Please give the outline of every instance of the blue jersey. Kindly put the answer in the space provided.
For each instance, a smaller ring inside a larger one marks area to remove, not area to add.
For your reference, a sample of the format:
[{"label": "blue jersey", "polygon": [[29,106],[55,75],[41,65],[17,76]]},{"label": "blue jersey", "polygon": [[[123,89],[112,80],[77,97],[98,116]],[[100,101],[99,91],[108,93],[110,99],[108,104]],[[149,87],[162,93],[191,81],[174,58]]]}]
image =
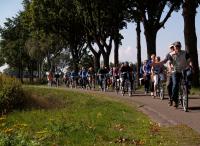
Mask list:
[{"label": "blue jersey", "polygon": [[78,75],[79,74],[75,71],[72,71],[70,76],[73,77],[77,77]]},{"label": "blue jersey", "polygon": [[152,73],[151,72],[151,67],[152,61],[150,60],[149,59],[144,67],[144,72],[148,74]]},{"label": "blue jersey", "polygon": [[88,72],[85,70],[83,70],[79,72],[79,76],[82,78],[87,78],[87,76]]}]

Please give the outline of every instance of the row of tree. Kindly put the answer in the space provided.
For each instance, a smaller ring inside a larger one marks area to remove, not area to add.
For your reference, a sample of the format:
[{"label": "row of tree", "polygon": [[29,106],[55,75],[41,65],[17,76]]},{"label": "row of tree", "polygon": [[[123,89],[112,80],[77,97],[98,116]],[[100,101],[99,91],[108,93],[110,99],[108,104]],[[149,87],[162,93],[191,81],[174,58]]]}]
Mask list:
[{"label": "row of tree", "polygon": [[[78,70],[79,65],[83,58],[87,60],[93,58],[95,70],[100,67],[100,56],[103,56],[104,65],[109,66],[109,58],[112,49],[114,49],[114,65],[119,65],[118,53],[119,47],[123,38],[119,31],[125,28],[128,22],[133,22],[137,24],[137,50],[138,66],[141,65],[140,29],[140,23],[142,23],[144,27],[144,33],[146,40],[148,58],[152,53],[156,53],[156,36],[158,31],[163,27],[174,11],[183,10],[185,43],[186,50],[190,53],[194,67],[195,74],[194,79],[194,85],[199,86],[199,70],[197,46],[197,39],[195,29],[195,20],[196,10],[200,2],[199,0],[131,0],[24,0],[23,2],[24,10],[20,12],[17,16],[7,20],[4,27],[1,30],[1,35],[0,62],[9,64],[10,66],[18,68],[20,77],[22,76],[22,72],[26,67],[31,72],[37,68],[39,73],[45,61],[47,62],[47,67],[48,69],[52,68],[53,60],[65,52],[65,54],[71,53],[67,55],[66,60],[71,60],[72,69]],[[92,56],[87,54],[92,54]]]}]

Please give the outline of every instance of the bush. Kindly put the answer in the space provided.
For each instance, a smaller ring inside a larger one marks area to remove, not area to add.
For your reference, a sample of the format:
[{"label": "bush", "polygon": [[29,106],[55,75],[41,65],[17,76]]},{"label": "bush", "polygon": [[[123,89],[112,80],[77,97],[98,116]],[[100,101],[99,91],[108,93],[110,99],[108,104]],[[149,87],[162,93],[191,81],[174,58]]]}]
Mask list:
[{"label": "bush", "polygon": [[20,82],[20,81],[15,78],[10,77],[5,75],[0,75],[0,111],[1,113],[5,113],[13,110],[13,109],[18,107],[23,101],[23,93],[22,86]]}]

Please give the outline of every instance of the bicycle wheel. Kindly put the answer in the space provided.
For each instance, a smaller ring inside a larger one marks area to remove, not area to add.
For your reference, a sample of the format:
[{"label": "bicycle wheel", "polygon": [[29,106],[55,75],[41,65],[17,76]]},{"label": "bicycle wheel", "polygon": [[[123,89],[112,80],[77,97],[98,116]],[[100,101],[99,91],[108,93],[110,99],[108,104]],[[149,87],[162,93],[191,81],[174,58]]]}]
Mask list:
[{"label": "bicycle wheel", "polygon": [[120,89],[119,81],[115,81],[115,90],[118,95],[119,92],[119,87]]},{"label": "bicycle wheel", "polygon": [[121,93],[123,97],[125,93],[124,88],[125,87],[123,87],[122,86]]},{"label": "bicycle wheel", "polygon": [[133,87],[132,91],[133,89],[133,93],[137,92],[136,91],[136,83],[137,82],[133,81],[133,85],[132,85]]},{"label": "bicycle wheel", "polygon": [[102,84],[102,89],[105,93],[106,91],[106,81],[107,80],[103,79]]},{"label": "bicycle wheel", "polygon": [[159,96],[162,101],[164,98],[164,88],[162,83],[160,83],[159,92]]},{"label": "bicycle wheel", "polygon": [[122,96],[124,96],[126,91],[126,82],[125,80],[123,86],[121,86],[121,92]]},{"label": "bicycle wheel", "polygon": [[188,90],[187,85],[184,85],[183,88],[183,97],[182,98],[183,102],[182,100],[183,106],[183,108],[186,113],[188,110]]},{"label": "bicycle wheel", "polygon": [[129,81],[127,81],[128,94],[130,98],[132,95],[131,82]]},{"label": "bicycle wheel", "polygon": [[183,88],[182,84],[180,84],[179,93],[179,98],[178,96],[179,100],[179,106],[180,104],[183,108]]}]

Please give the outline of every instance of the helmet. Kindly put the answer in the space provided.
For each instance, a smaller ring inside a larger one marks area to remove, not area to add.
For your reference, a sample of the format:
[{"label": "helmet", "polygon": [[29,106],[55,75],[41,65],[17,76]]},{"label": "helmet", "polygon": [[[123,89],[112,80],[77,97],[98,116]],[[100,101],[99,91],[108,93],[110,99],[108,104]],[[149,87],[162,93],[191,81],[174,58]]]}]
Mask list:
[{"label": "helmet", "polygon": [[179,41],[177,41],[172,44],[175,46],[181,48],[181,42]]},{"label": "helmet", "polygon": [[126,60],[125,65],[129,65],[128,60],[127,62]]}]

